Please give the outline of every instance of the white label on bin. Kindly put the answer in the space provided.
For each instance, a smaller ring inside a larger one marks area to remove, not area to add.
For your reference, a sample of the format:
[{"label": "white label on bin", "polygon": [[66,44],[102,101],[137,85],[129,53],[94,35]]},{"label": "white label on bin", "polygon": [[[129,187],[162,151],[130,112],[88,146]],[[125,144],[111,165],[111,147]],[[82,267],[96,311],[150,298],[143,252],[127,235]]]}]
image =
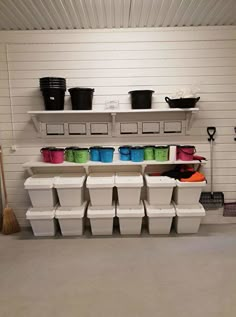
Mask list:
[{"label": "white label on bin", "polygon": [[55,98],[54,97],[50,97],[50,100],[55,100]]}]

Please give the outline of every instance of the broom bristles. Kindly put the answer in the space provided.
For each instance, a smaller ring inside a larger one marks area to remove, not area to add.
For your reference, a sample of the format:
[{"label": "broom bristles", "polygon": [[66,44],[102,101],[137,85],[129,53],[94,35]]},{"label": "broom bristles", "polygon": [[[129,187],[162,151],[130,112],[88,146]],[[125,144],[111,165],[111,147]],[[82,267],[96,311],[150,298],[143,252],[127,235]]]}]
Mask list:
[{"label": "broom bristles", "polygon": [[16,233],[20,231],[20,227],[13,210],[12,208],[6,207],[3,211],[3,218],[2,233],[6,235]]}]

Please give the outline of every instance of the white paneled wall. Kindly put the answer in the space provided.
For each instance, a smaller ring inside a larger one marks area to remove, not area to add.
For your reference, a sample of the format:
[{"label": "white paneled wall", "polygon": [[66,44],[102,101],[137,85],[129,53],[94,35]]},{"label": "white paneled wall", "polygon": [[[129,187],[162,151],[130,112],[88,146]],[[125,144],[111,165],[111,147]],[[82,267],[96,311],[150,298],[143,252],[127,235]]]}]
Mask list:
[{"label": "white paneled wall", "polygon": [[[236,27],[206,27],[208,28],[147,29],[76,31],[0,32],[0,131],[1,143],[4,148],[4,159],[9,199],[22,225],[26,224],[24,215],[30,201],[23,188],[25,174],[22,168],[22,163],[39,157],[39,150],[42,145],[60,145],[81,144],[79,139],[38,139],[27,111],[43,109],[43,101],[39,90],[38,79],[44,76],[57,76],[66,77],[68,87],[81,86],[95,88],[94,109],[103,109],[106,101],[116,99],[120,101],[120,106],[125,109],[130,108],[128,90],[141,89],[152,89],[156,92],[153,98],[153,106],[157,108],[165,105],[164,97],[173,95],[178,88],[196,86],[200,89],[200,111],[189,136],[142,137],[139,142],[136,138],[110,139],[101,139],[108,144],[137,143],[178,143],[195,144],[199,153],[209,158],[209,145],[207,141],[206,127],[214,124],[217,128],[214,160],[215,172],[215,190],[224,191],[226,201],[236,201],[236,144],[234,140],[234,127],[236,125]],[[90,140],[91,144],[102,144],[98,136]],[[67,92],[66,101],[66,108],[70,108],[70,100]],[[12,144],[17,146],[16,153],[11,150]],[[207,177],[209,174],[209,167],[207,163],[205,170]]]}]

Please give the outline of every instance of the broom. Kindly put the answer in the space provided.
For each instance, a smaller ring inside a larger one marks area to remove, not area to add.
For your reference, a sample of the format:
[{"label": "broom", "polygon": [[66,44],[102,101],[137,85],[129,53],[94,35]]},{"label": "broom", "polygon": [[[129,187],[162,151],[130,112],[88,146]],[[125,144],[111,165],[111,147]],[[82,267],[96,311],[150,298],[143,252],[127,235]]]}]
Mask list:
[{"label": "broom", "polygon": [[6,188],[4,172],[3,165],[2,151],[2,147],[0,145],[0,165],[2,181],[4,194],[5,202],[5,207],[3,211],[3,216],[2,233],[7,235],[10,234],[16,233],[20,231],[20,227],[17,220],[15,215],[13,209],[8,206],[8,201]]}]

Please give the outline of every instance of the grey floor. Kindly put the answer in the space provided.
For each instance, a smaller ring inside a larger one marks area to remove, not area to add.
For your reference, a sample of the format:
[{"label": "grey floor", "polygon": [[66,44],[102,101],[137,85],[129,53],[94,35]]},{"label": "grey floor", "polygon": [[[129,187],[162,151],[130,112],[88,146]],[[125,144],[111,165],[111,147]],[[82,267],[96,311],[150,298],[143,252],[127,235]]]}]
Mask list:
[{"label": "grey floor", "polygon": [[60,317],[95,317],[133,317],[156,316],[165,317],[169,316],[190,317],[236,317],[236,225],[228,225],[210,226],[204,225],[198,235],[187,236],[151,237],[144,233],[142,237],[122,238],[116,234],[114,238],[91,238],[88,234],[86,238],[66,239],[57,238],[53,239],[34,239],[30,233],[24,232],[19,235],[11,236],[0,236],[0,317],[47,317],[51,316]]}]

